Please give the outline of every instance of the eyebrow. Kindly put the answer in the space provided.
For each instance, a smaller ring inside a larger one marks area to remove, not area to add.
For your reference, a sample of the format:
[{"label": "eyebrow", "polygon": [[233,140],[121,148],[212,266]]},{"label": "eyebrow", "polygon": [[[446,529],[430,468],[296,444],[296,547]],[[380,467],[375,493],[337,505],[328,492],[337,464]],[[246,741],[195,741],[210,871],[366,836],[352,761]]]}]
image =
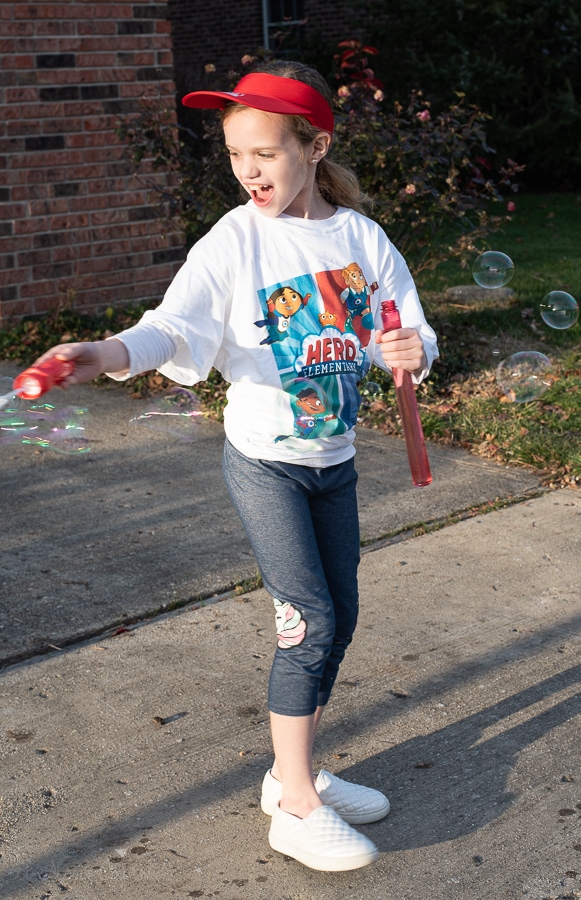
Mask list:
[{"label": "eyebrow", "polygon": [[[265,151],[280,151],[283,147],[280,145],[266,145],[264,146],[260,145],[255,147],[250,148],[252,152]],[[237,150],[236,146],[231,144],[225,143],[225,148],[229,150]]]}]

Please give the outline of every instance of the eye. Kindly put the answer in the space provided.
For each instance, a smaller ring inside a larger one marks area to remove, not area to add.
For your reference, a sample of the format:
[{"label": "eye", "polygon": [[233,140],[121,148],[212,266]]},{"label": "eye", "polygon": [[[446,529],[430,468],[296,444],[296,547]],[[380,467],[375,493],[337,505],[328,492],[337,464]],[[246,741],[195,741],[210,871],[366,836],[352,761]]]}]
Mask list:
[{"label": "eye", "polygon": [[258,154],[259,157],[263,159],[270,159],[274,158],[274,153],[269,152],[265,151],[260,151]]}]

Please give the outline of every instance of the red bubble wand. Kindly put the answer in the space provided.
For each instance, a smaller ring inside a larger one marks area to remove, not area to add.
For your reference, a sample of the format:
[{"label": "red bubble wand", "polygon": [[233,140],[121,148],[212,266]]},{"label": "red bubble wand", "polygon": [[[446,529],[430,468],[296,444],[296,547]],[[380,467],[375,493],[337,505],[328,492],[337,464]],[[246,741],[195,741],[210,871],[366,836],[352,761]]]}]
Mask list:
[{"label": "red bubble wand", "polygon": [[17,376],[13,383],[12,390],[0,397],[0,408],[9,405],[11,401],[17,398],[28,400],[36,400],[55,386],[59,385],[73,372],[75,367],[72,361],[53,357],[40,364],[30,367]]},{"label": "red bubble wand", "polygon": [[14,379],[11,390],[0,397],[0,445],[18,443],[44,449],[48,448],[64,454],[83,454],[91,450],[86,434],[87,410],[73,407],[58,408],[50,404],[36,402],[41,396],[60,384],[73,372],[75,367],[73,361],[53,358],[27,369]]},{"label": "red bubble wand", "polygon": [[[418,487],[430,485],[432,478],[413,382],[409,371],[393,367],[392,372],[394,381],[398,406],[409,462],[413,484]],[[402,327],[399,313],[394,300],[388,300],[381,303],[381,313],[384,331],[394,330]]]}]

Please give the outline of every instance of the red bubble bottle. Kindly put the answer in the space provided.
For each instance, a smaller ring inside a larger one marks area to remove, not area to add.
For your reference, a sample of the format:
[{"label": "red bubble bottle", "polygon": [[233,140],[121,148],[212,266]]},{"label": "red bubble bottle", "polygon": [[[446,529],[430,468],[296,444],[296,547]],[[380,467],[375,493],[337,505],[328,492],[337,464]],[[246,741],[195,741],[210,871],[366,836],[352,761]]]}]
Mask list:
[{"label": "red bubble bottle", "polygon": [[75,366],[72,361],[52,357],[44,362],[28,368],[17,376],[13,383],[13,390],[20,397],[27,400],[35,400],[59,384],[74,371]]},{"label": "red bubble bottle", "polygon": [[[396,395],[413,483],[417,487],[430,485],[432,478],[413,382],[409,371],[403,369],[393,368],[392,373],[396,391]],[[388,300],[381,303],[381,314],[384,331],[394,330],[402,327],[399,313],[394,300]]]}]

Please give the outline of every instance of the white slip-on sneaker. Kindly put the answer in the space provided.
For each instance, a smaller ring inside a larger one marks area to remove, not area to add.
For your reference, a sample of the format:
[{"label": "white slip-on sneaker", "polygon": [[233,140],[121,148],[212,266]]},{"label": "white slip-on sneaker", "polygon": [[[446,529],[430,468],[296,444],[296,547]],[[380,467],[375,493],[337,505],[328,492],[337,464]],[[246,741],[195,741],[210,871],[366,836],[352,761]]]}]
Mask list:
[{"label": "white slip-on sneaker", "polygon": [[273,812],[269,836],[269,844],[275,850],[297,860],[307,867],[321,871],[346,871],[363,867],[375,861],[379,854],[377,847],[370,839],[356,831],[348,824],[329,806],[324,805],[316,809],[307,817],[302,819],[284,811],[277,805]]},{"label": "white slip-on sneaker", "polygon": [[[390,807],[388,798],[378,790],[347,782],[323,769],[321,769],[315,783],[315,787],[323,803],[331,807],[349,824],[366,824],[380,820],[388,814]],[[282,796],[282,784],[274,778],[270,769],[263,778],[261,801],[261,808],[265,814],[272,815]]]}]

